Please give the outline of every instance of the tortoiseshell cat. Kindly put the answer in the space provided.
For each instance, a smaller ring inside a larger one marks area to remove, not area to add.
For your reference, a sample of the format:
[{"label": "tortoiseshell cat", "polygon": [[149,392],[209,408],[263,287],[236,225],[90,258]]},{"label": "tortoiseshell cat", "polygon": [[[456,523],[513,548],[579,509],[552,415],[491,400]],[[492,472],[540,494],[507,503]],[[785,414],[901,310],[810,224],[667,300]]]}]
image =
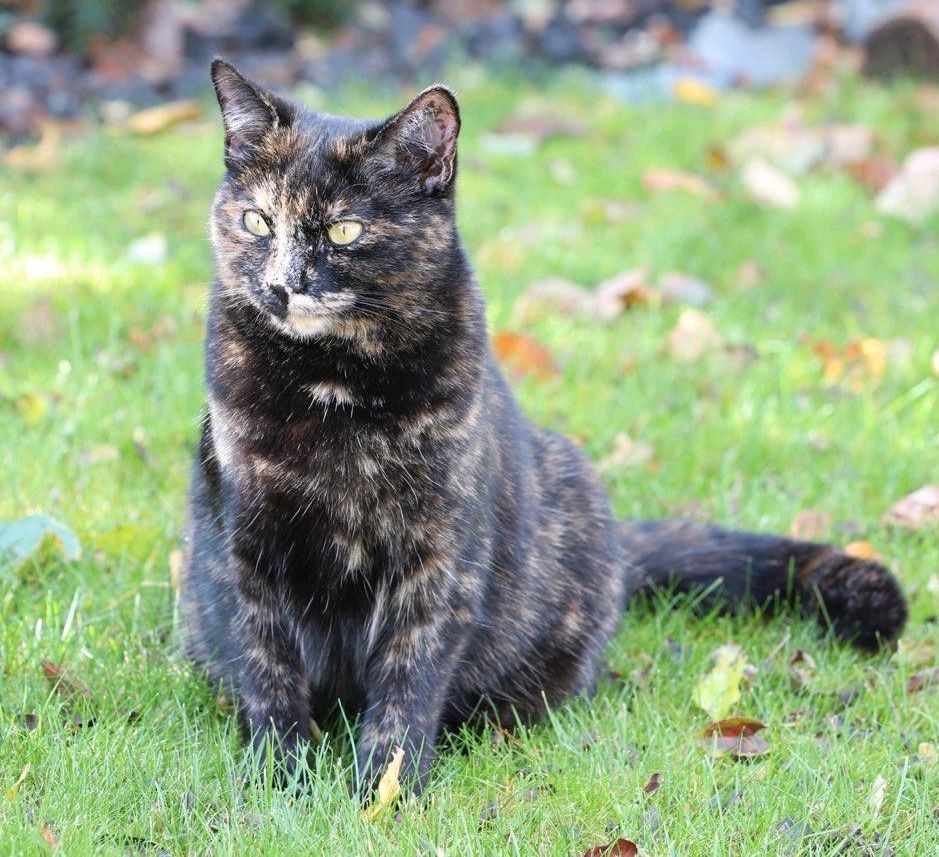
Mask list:
[{"label": "tortoiseshell cat", "polygon": [[189,655],[215,679],[236,690],[244,733],[260,748],[274,746],[288,767],[296,766],[310,723],[340,701],[347,713],[361,715],[356,757],[360,783],[367,789],[397,744],[405,749],[405,768],[416,790],[425,784],[439,733],[480,710],[506,720],[535,718],[570,695],[593,690],[606,646],[631,596],[649,583],[714,588],[727,606],[787,596],[863,647],[896,638],[905,623],[907,606],[895,580],[882,565],[850,558],[831,546],[671,522],[615,521],[602,485],[584,455],[570,441],[530,423],[521,412],[489,349],[482,298],[456,232],[454,207],[459,106],[447,88],[432,86],[388,121],[358,121],[314,113],[265,92],[220,60],[211,71],[224,120],[226,173],[211,214],[218,277],[211,294],[206,351],[208,410],[193,477],[182,602]]}]

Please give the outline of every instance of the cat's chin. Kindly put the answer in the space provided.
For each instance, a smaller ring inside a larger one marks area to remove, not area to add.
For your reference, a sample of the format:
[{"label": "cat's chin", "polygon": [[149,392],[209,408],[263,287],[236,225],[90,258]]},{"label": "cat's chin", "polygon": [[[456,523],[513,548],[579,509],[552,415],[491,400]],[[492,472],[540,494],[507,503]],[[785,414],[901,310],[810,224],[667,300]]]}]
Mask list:
[{"label": "cat's chin", "polygon": [[313,315],[288,312],[284,317],[269,314],[269,319],[275,328],[282,333],[297,339],[313,339],[333,333],[339,321],[338,316],[333,314]]}]

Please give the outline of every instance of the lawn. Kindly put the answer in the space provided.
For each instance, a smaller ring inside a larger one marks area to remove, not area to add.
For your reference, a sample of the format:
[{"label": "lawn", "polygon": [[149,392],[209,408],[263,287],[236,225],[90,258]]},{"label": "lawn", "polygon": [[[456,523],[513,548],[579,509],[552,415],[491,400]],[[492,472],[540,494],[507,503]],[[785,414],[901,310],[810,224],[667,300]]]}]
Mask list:
[{"label": "lawn", "polygon": [[[302,799],[250,781],[232,718],[179,653],[169,559],[180,538],[190,460],[203,401],[201,340],[211,263],[206,214],[221,171],[221,135],[212,108],[203,121],[148,139],[113,130],[88,132],[63,145],[58,163],[38,173],[2,168],[0,212],[0,521],[43,511],[70,525],[82,539],[83,558],[70,564],[47,556],[0,575],[0,852],[83,854],[578,854],[623,836],[655,855],[934,853],[939,837],[939,765],[922,744],[939,745],[937,686],[908,694],[907,677],[936,656],[939,558],[938,530],[890,528],[879,519],[894,501],[939,477],[939,381],[929,366],[939,342],[939,218],[916,227],[877,216],[871,193],[841,170],[817,170],[798,179],[802,199],[790,210],[752,203],[720,153],[734,134],[782,115],[784,95],[725,96],[715,105],[624,106],[575,77],[543,83],[496,81],[469,68],[454,75],[464,115],[458,193],[460,226],[488,300],[492,330],[520,330],[548,348],[557,371],[517,375],[518,395],[535,421],[574,436],[596,461],[608,459],[622,434],[651,448],[602,472],[622,516],[690,515],[742,528],[785,531],[801,511],[820,510],[820,535],[837,543],[866,540],[889,561],[911,595],[910,656],[861,655],[792,617],[695,617],[687,607],[629,612],[609,655],[611,674],[592,701],[572,700],[542,725],[513,735],[461,733],[440,756],[427,797],[366,821],[346,790],[351,758],[347,734],[329,735],[316,754],[315,787]],[[652,283],[666,271],[684,271],[710,284],[714,297],[703,310],[726,343],[687,363],[670,357],[667,337],[684,310],[679,304],[639,305],[606,323],[549,311],[520,326],[515,301],[535,282],[557,275],[587,287],[645,265]],[[694,740],[709,719],[691,700],[716,646],[737,642],[758,669],[733,711],[765,720],[771,753],[746,762],[712,756]],[[914,87],[879,88],[848,81],[804,103],[808,121],[860,122],[875,128],[877,149],[900,160],[910,149],[939,141],[939,116],[919,108]],[[519,111],[573,119],[582,131],[538,143],[490,132]],[[407,92],[351,92],[333,98],[308,90],[306,97],[335,112],[380,116],[405,103]],[[720,198],[647,190],[641,178],[652,167],[693,171],[711,182]],[[852,365],[842,378],[818,353],[867,338],[884,343],[884,366]],[[166,236],[166,259],[140,263],[127,258],[130,242],[152,232]],[[806,683],[792,681],[789,661],[802,649],[817,665]],[[54,691],[43,674],[43,660],[68,670],[71,686]],[[643,790],[654,773],[660,773],[659,790]]]}]

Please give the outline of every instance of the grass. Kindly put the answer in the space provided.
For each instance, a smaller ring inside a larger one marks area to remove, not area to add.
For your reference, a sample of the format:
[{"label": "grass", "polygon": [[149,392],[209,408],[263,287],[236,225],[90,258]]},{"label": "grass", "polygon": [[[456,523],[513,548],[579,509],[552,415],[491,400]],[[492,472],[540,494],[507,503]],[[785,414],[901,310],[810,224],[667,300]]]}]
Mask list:
[{"label": "grass", "polygon": [[[686,609],[630,612],[609,655],[622,680],[604,680],[594,701],[574,700],[516,740],[466,734],[441,755],[427,800],[367,822],[347,795],[348,740],[335,735],[317,753],[315,787],[301,800],[243,780],[248,769],[231,719],[178,652],[168,556],[179,540],[190,460],[202,404],[201,337],[211,264],[206,212],[220,172],[220,132],[212,120],[149,140],[95,131],[68,144],[57,167],[39,174],[5,172],[0,196],[0,520],[46,511],[75,527],[86,550],[78,563],[36,562],[5,580],[0,607],[0,853],[43,854],[46,824],[64,853],[574,854],[624,835],[654,855],[834,854],[847,836],[875,853],[932,854],[939,837],[939,768],[917,758],[919,742],[939,743],[937,692],[905,693],[909,665],[888,654],[865,657],[788,618],[694,618]],[[833,542],[867,539],[889,559],[913,597],[909,638],[936,640],[937,593],[926,584],[939,565],[937,531],[901,532],[878,523],[891,502],[939,476],[939,380],[929,372],[930,355],[939,345],[939,220],[916,229],[877,217],[869,194],[844,174],[824,171],[800,179],[804,198],[794,211],[763,210],[747,200],[735,177],[709,168],[708,151],[744,128],[780,115],[783,96],[728,96],[712,109],[684,106],[624,107],[573,78],[546,86],[494,81],[468,71],[456,76],[465,116],[459,191],[460,227],[486,293],[493,329],[511,329],[514,300],[534,281],[556,274],[589,286],[631,267],[686,271],[712,284],[716,296],[707,313],[729,343],[752,345],[758,357],[742,366],[715,353],[691,364],[670,360],[664,344],[681,308],[637,308],[607,326],[550,315],[526,330],[551,348],[561,369],[556,378],[518,380],[519,395],[534,420],[577,437],[596,460],[608,455],[622,431],[654,447],[654,469],[625,467],[604,472],[621,515],[694,514],[734,526],[781,531],[806,507],[828,511]],[[713,648],[733,639],[760,669],[736,709],[768,722],[771,755],[747,764],[708,757],[693,740],[707,720],[690,699]],[[912,88],[881,89],[845,81],[834,96],[806,104],[809,117],[870,123],[883,150],[897,155],[939,138],[939,119],[916,110]],[[823,383],[821,362],[804,337],[843,346],[862,337],[901,341],[884,374],[855,392]],[[582,121],[585,134],[546,141],[524,158],[494,150],[484,134],[522,106]],[[640,178],[651,166],[689,169],[708,175],[723,192],[716,204],[685,194],[648,194]],[[133,265],[124,256],[129,242],[153,230],[166,235],[170,252],[162,265]],[[355,114],[391,112],[407,95],[350,93],[329,106]],[[89,689],[89,699],[51,693],[39,666],[44,658],[64,666]],[[810,689],[791,686],[786,664],[797,648],[811,652],[819,667]],[[736,272],[751,259],[765,271],[759,286],[743,288]],[[619,221],[599,214],[603,198],[628,201],[630,214]],[[655,794],[642,792],[654,771],[663,783]],[[885,781],[882,805],[870,800],[879,776]],[[857,691],[846,705],[836,693]]]}]

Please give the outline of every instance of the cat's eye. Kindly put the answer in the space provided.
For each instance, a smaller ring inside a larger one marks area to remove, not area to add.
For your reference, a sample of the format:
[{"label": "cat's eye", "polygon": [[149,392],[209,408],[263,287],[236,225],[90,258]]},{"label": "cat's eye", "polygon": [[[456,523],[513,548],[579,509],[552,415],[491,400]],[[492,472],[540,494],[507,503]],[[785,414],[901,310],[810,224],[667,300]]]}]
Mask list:
[{"label": "cat's eye", "polygon": [[353,220],[339,220],[330,224],[327,229],[327,234],[330,241],[336,245],[346,245],[351,243],[359,237],[363,228],[361,223]]},{"label": "cat's eye", "polygon": [[255,210],[246,210],[243,216],[243,224],[246,230],[257,237],[265,237],[270,235],[270,228],[267,222],[261,213]]}]

